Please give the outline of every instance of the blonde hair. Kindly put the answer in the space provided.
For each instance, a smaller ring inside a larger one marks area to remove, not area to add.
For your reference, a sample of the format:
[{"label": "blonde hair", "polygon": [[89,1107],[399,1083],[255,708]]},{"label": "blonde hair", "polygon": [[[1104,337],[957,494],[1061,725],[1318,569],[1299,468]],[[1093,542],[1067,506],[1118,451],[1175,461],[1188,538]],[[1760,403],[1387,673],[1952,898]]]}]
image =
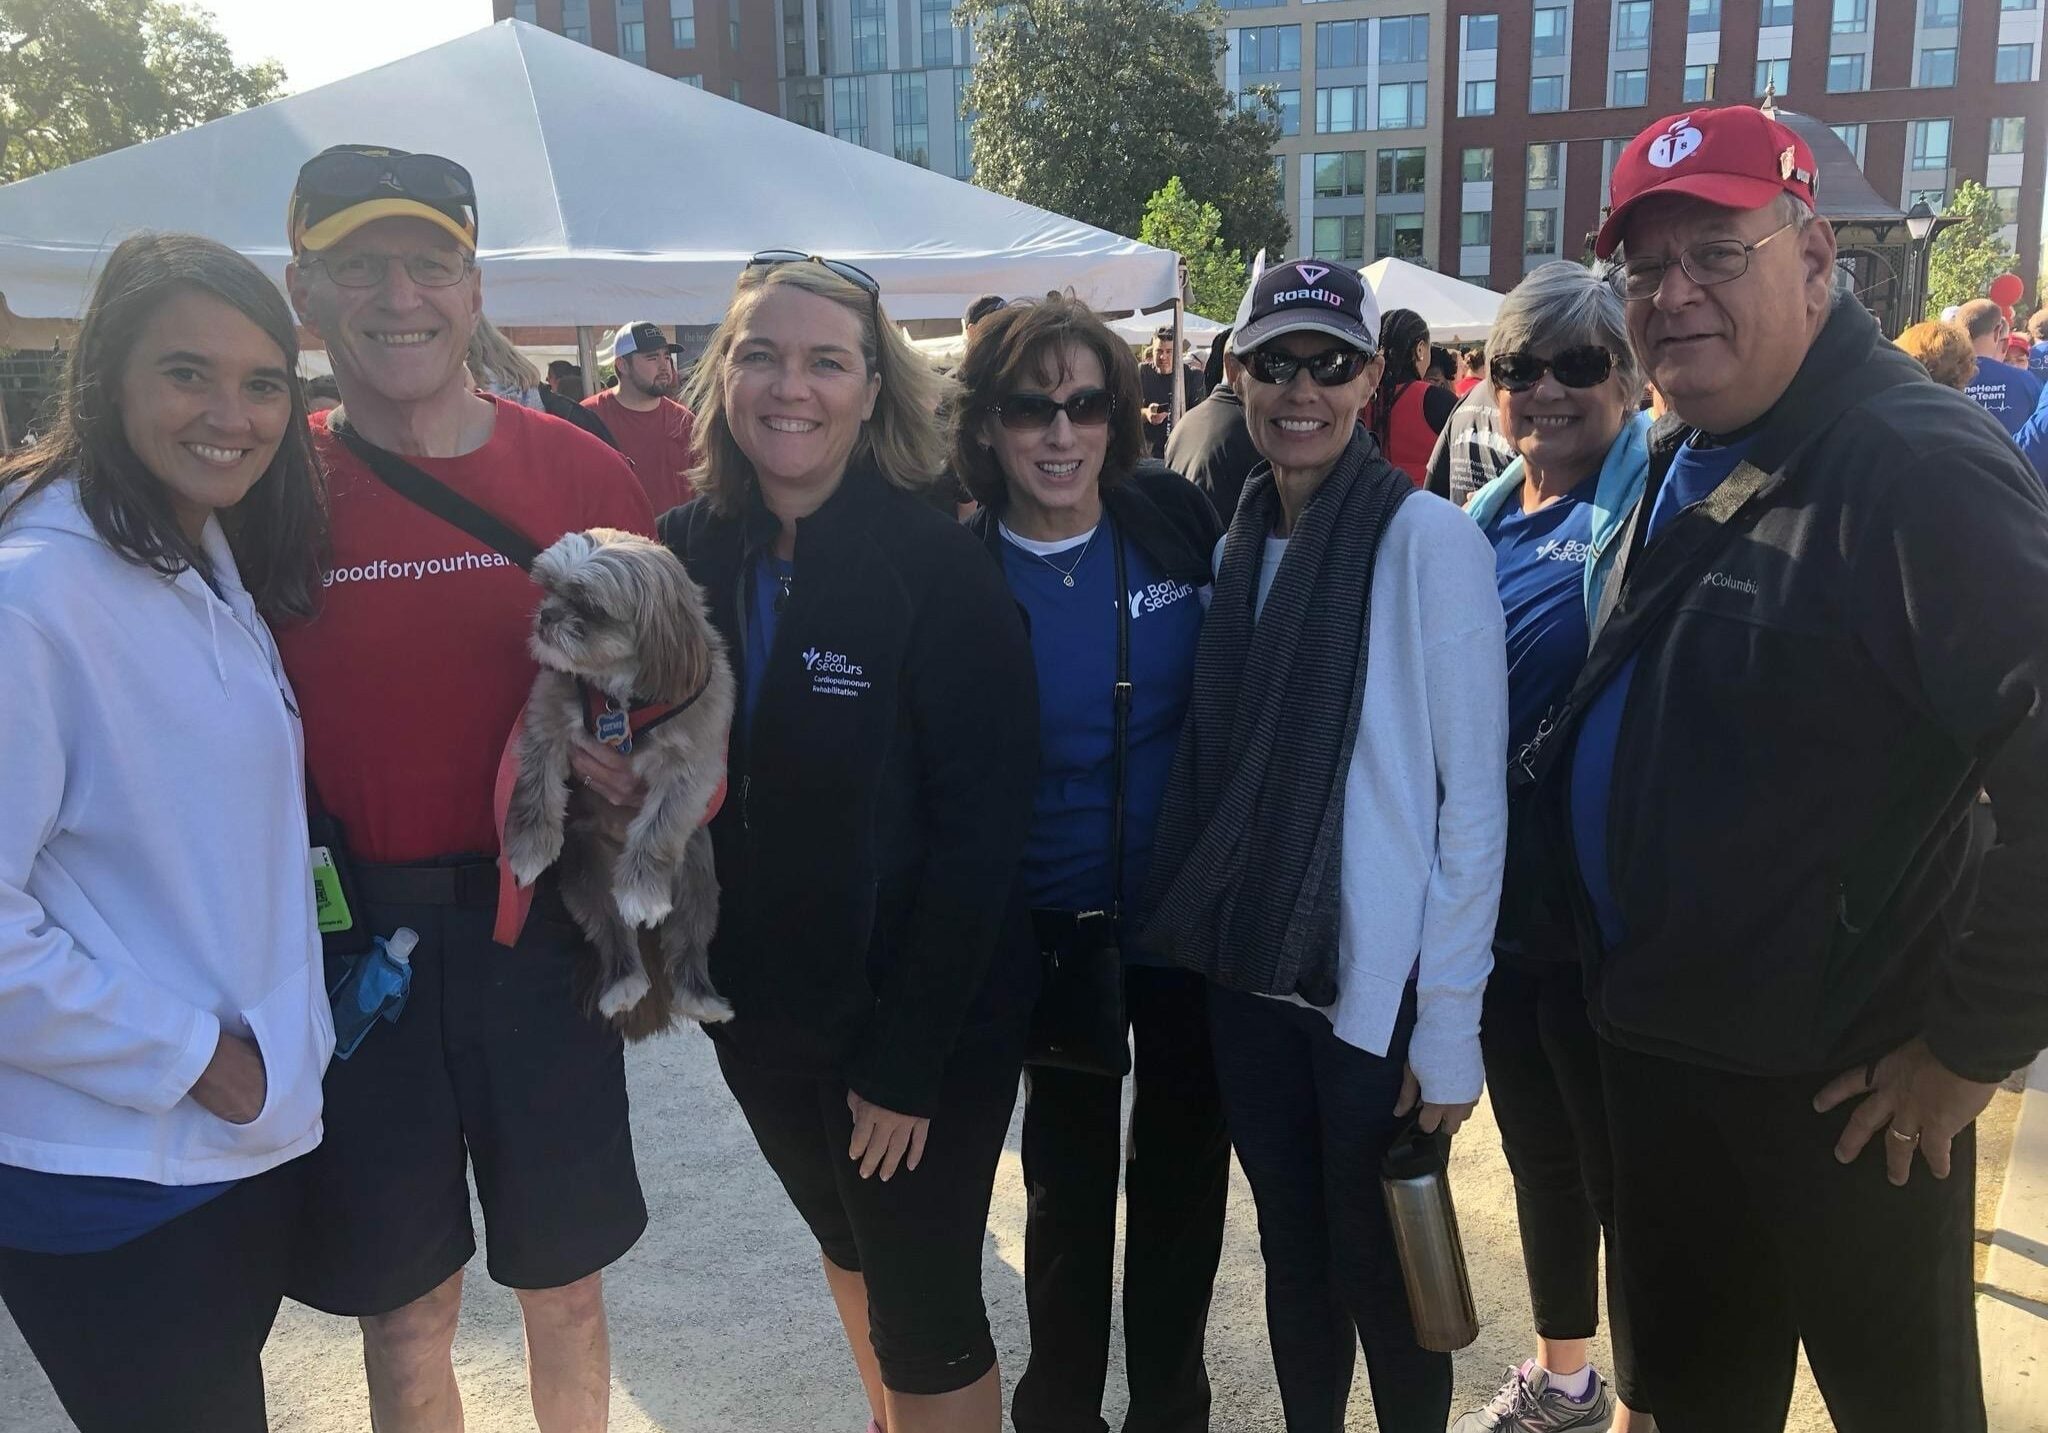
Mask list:
[{"label": "blonde hair", "polygon": [[792,287],[836,303],[858,318],[864,362],[881,379],[873,415],[865,422],[849,456],[849,464],[871,455],[886,481],[909,492],[930,486],[949,455],[947,433],[938,414],[957,386],[934,369],[895,329],[873,295],[818,263],[790,262],[746,268],[738,281],[731,305],[691,374],[682,399],[695,416],[700,459],[689,475],[693,487],[720,515],[738,515],[755,471],[731,432],[725,409],[724,378],[729,356],[755,305],[774,287]]},{"label": "blonde hair", "polygon": [[1935,382],[1959,391],[1965,390],[1975,372],[1976,354],[1968,333],[1959,324],[1924,321],[1910,326],[1895,340],[1895,345],[1921,364]]},{"label": "blonde hair", "polygon": [[520,393],[540,386],[542,377],[538,367],[523,355],[486,317],[479,315],[467,350],[467,365],[478,387]]}]

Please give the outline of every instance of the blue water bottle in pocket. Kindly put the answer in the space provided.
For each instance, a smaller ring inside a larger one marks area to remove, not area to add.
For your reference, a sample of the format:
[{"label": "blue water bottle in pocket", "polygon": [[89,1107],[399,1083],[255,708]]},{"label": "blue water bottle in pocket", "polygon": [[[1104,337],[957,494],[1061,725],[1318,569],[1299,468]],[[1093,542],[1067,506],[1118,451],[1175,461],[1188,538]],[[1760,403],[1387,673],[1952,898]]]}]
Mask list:
[{"label": "blue water bottle in pocket", "polygon": [[415,931],[401,927],[388,938],[378,937],[368,951],[357,957],[329,991],[336,1037],[335,1056],[341,1059],[350,1058],[379,1018],[395,1023],[405,1007],[412,980],[411,954],[419,941]]}]

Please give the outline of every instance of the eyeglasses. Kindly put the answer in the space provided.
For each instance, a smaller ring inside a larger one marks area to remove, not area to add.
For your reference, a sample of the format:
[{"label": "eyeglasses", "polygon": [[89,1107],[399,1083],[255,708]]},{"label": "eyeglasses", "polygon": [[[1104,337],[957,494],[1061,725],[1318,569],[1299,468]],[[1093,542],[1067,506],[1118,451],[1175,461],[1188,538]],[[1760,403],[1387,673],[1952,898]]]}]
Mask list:
[{"label": "eyeglasses", "polygon": [[772,268],[788,264],[815,263],[866,292],[870,300],[872,318],[876,332],[876,366],[879,370],[882,318],[880,306],[881,285],[872,275],[852,264],[797,250],[773,249],[758,252],[749,259],[748,268]]},{"label": "eyeglasses", "polygon": [[1016,431],[1042,430],[1050,427],[1063,411],[1075,427],[1098,427],[1108,424],[1115,408],[1114,396],[1104,388],[1086,388],[1073,393],[1062,403],[1045,394],[1025,393],[1011,395],[994,405],[993,410],[1005,429]]},{"label": "eyeglasses", "polygon": [[1303,358],[1275,348],[1259,348],[1243,358],[1246,369],[1261,382],[1274,385],[1288,384],[1300,370],[1306,368],[1313,382],[1320,387],[1339,387],[1356,379],[1371,361],[1373,355],[1348,346],[1336,347]]},{"label": "eyeglasses", "polygon": [[1612,375],[1614,358],[1605,347],[1587,345],[1568,348],[1547,359],[1527,352],[1503,354],[1491,359],[1489,369],[1493,382],[1508,393],[1519,393],[1532,389],[1548,371],[1566,388],[1583,389],[1598,386]]},{"label": "eyeglasses", "polygon": [[1649,300],[1659,292],[1668,269],[1675,264],[1698,286],[1707,287],[1727,283],[1743,276],[1749,268],[1752,254],[1773,238],[1796,225],[1797,221],[1789,221],[1756,241],[1747,243],[1734,239],[1711,240],[1683,250],[1675,260],[1642,259],[1629,261],[1620,267],[1618,282],[1623,298],[1632,301]]},{"label": "eyeglasses", "polygon": [[352,289],[377,288],[386,281],[392,261],[400,263],[413,284],[426,288],[446,288],[459,284],[475,265],[472,258],[453,249],[431,249],[396,255],[368,252],[349,253],[333,258],[309,256],[301,261],[301,267],[316,266],[322,268],[337,286]]},{"label": "eyeglasses", "polygon": [[349,206],[377,197],[392,196],[411,199],[442,211],[474,232],[476,201],[473,179],[464,167],[442,156],[430,154],[394,154],[366,149],[340,148],[318,154],[302,166],[292,195],[294,235]]}]

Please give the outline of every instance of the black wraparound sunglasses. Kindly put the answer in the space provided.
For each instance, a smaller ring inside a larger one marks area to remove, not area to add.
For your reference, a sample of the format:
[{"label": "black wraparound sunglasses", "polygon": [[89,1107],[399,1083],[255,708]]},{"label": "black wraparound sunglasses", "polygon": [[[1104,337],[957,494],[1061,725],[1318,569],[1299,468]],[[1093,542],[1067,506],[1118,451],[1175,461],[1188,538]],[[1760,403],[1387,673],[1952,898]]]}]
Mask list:
[{"label": "black wraparound sunglasses", "polygon": [[1613,357],[1606,348],[1594,344],[1567,348],[1548,359],[1526,352],[1503,354],[1490,360],[1489,370],[1495,385],[1509,392],[1519,393],[1534,387],[1547,372],[1552,373],[1563,387],[1574,389],[1592,388],[1606,381],[1613,372]]},{"label": "black wraparound sunglasses", "polygon": [[1312,381],[1321,387],[1338,387],[1353,381],[1368,365],[1374,355],[1347,346],[1332,348],[1304,358],[1275,348],[1260,348],[1245,356],[1244,365],[1255,378],[1266,384],[1283,385],[1291,381],[1297,372],[1306,368]]},{"label": "black wraparound sunglasses", "polygon": [[993,410],[1004,428],[1014,431],[1035,430],[1049,428],[1063,411],[1074,426],[1089,427],[1107,425],[1115,408],[1115,400],[1110,391],[1102,388],[1087,388],[1075,392],[1061,403],[1044,394],[1030,393],[1013,394],[994,405]]}]

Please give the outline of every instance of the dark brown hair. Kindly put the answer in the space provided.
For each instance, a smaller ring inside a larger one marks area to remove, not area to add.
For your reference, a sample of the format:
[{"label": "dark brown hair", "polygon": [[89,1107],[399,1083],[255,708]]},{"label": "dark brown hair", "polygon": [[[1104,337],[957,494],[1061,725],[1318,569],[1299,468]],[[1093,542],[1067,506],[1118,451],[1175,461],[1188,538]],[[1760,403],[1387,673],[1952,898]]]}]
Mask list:
[{"label": "dark brown hair", "polygon": [[[279,347],[287,373],[297,369],[298,351],[293,319],[280,291],[255,265],[224,245],[196,235],[144,233],[117,245],[99,276],[61,385],[56,422],[31,448],[0,462],[0,523],[23,499],[75,473],[83,509],[101,539],[123,558],[171,577],[188,568],[207,573],[208,560],[182,533],[165,487],[135,455],[127,440],[119,405],[123,370],[144,327],[164,304],[181,293],[199,293],[219,300],[243,315]],[[313,613],[326,537],[324,494],[310,443],[304,394],[296,381],[289,385],[291,412],[282,441],[270,465],[239,503],[219,515],[245,586],[267,617],[305,617]]]},{"label": "dark brown hair", "polygon": [[972,496],[985,507],[1000,509],[1007,497],[1006,479],[995,453],[980,441],[981,427],[1004,398],[1017,393],[1049,390],[1065,379],[1066,351],[1070,345],[1083,347],[1098,356],[1112,401],[1107,448],[1099,484],[1105,490],[1125,480],[1145,454],[1138,369],[1132,352],[1091,309],[1070,295],[1050,294],[1042,301],[1013,303],[983,320],[976,328],[955,377],[965,389],[954,409],[953,468]]}]

